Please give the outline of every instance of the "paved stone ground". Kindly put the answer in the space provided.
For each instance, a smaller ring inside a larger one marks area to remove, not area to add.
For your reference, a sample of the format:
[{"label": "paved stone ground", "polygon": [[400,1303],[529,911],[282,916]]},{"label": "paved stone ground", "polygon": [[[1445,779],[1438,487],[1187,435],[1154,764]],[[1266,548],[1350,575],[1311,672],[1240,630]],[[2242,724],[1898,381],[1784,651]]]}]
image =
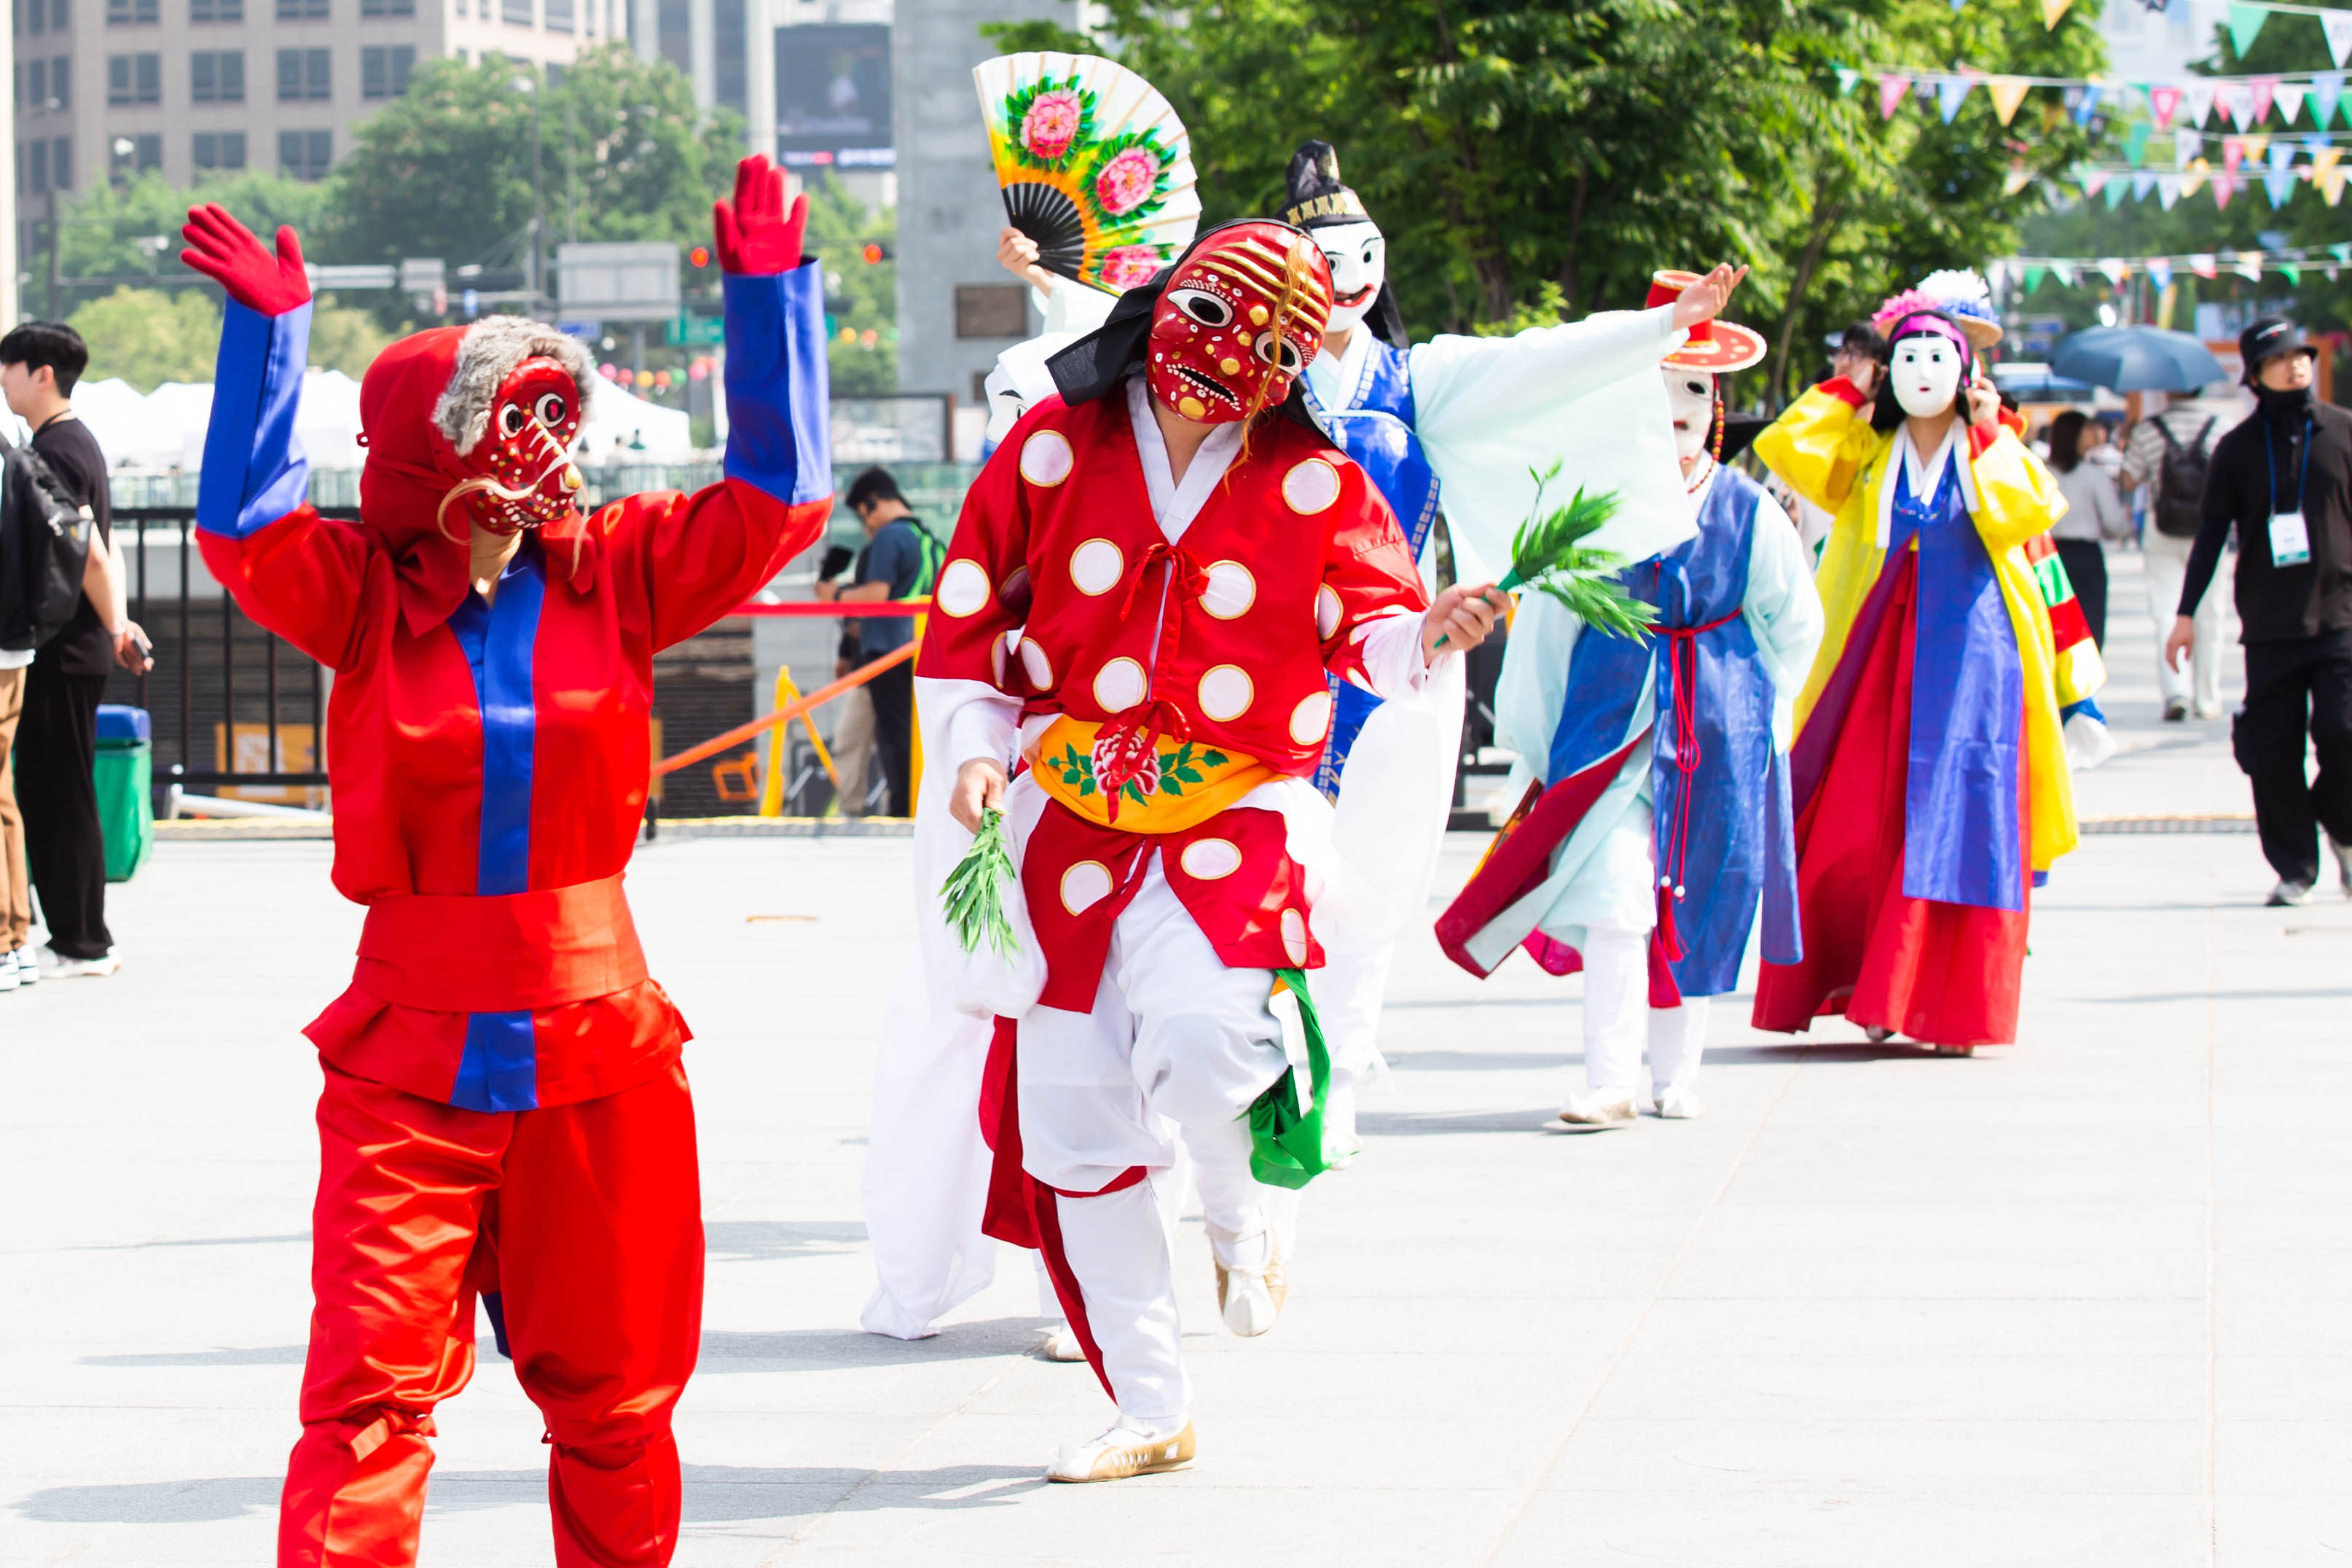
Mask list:
[{"label": "paved stone ground", "polygon": [[[655,963],[702,1034],[688,1057],[701,1106],[712,1268],[703,1363],[680,1415],[688,1468],[684,1563],[1172,1563],[1897,1565],[2321,1563],[2352,1552],[2352,1184],[2345,1022],[2352,907],[2270,912],[2251,836],[2095,837],[2039,901],[2021,1047],[1960,1061],[1864,1047],[1841,1024],[1804,1045],[1754,1035],[1738,1002],[1719,1009],[1704,1121],[1578,1136],[1542,1130],[1577,1062],[1577,990],[1519,965],[1480,985],[1416,942],[1400,967],[1389,1015],[1398,1093],[1368,1110],[1366,1156],[1311,1195],[1290,1310],[1270,1338],[1243,1343],[1218,1331],[1197,1219],[1181,1242],[1202,1451],[1194,1471],[1104,1488],[1045,1488],[1038,1465],[1105,1414],[1086,1370],[1032,1361],[1034,1282],[1023,1256],[935,1342],[906,1346],[854,1329],[867,1279],[857,1197],[874,1016],[902,961],[904,841],[700,841],[642,853],[632,889]],[[302,1352],[313,1066],[294,1031],[341,983],[358,920],[327,888],[323,845],[172,845],[118,900],[125,972],[0,1000],[0,1563],[265,1563]],[[425,1561],[466,1566],[549,1562],[537,1423],[488,1344],[476,1385],[444,1409]],[[2137,587],[2118,578],[2113,710],[2130,752],[2083,783],[2090,814],[2242,810],[2221,723],[2158,727]],[[1446,858],[1450,888],[1479,847],[1463,837]]]}]

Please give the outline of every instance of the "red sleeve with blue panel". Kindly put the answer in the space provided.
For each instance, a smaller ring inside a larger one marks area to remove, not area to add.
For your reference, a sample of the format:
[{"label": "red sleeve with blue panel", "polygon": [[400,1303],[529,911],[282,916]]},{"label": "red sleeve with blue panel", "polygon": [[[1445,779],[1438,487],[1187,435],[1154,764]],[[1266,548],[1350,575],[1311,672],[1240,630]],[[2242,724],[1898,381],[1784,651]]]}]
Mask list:
[{"label": "red sleeve with blue panel", "polygon": [[320,517],[307,502],[308,463],[294,430],[312,309],[308,302],[278,315],[263,314],[232,299],[226,306],[196,507],[197,538],[207,565],[252,618],[331,668],[346,668],[362,636],[362,582],[369,565],[370,545],[356,528]]},{"label": "red sleeve with blue panel", "polygon": [[641,584],[651,616],[654,645],[666,647],[698,634],[754,592],[821,535],[833,497],[821,265],[813,258],[780,274],[723,274],[726,345],[725,393],[730,426],[722,482],[688,497],[674,493],[632,497],[608,508],[604,522],[623,581]]}]

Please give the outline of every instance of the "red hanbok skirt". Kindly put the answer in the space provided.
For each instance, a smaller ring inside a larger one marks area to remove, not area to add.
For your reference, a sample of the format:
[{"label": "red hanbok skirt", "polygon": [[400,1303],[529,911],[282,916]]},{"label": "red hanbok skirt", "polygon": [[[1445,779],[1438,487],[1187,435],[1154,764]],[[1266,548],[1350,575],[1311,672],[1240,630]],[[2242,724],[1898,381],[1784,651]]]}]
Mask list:
[{"label": "red hanbok skirt", "polygon": [[[1751,1019],[1758,1029],[1802,1033],[1814,1016],[1841,1014],[1857,1026],[1883,1027],[1922,1043],[1955,1046],[2009,1044],[2015,1040],[2031,893],[2031,857],[2021,845],[2021,905],[2016,911],[1916,899],[1903,893],[1909,743],[1916,623],[1916,552],[1903,563],[1819,784],[1794,825],[1804,960],[1793,965],[1763,964]],[[2019,832],[2031,841],[2025,762],[2020,759]]]}]

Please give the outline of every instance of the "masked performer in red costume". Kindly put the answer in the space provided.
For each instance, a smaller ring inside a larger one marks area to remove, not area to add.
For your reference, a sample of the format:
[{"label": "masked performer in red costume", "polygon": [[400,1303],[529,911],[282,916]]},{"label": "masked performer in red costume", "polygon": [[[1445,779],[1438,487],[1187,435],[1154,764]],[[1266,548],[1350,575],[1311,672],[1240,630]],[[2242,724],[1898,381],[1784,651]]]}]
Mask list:
[{"label": "masked performer in red costume", "polygon": [[1278,1265],[1253,1162],[1252,1108],[1286,1069],[1273,973],[1318,967],[1322,894],[1344,879],[1328,858],[1330,807],[1311,783],[1333,712],[1326,672],[1401,700],[1493,624],[1486,590],[1449,589],[1432,609],[1394,516],[1367,478],[1314,426],[1293,384],[1318,350],[1331,302],[1328,268],[1307,235],[1285,224],[1253,220],[1203,234],[1171,271],[1122,297],[1105,326],[1051,362],[1059,391],[1022,417],[971,491],[941,576],[918,675],[930,754],[942,765],[917,831],[938,830],[942,805],[967,829],[1001,800],[1015,836],[1029,940],[1044,963],[1026,995],[1003,1001],[986,1116],[996,1152],[989,1233],[1043,1248],[1074,1331],[1119,1409],[1111,1429],[1060,1452],[1049,1478],[1098,1481],[1184,1464],[1193,1451],[1169,1240],[1154,1196],[1174,1157],[1173,1122],[1192,1155],[1224,1297],[1263,1290]]},{"label": "masked performer in red costume", "polygon": [[517,1375],[547,1423],[556,1561],[567,1568],[668,1563],[677,1542],[681,1491],[670,1415],[697,1359],[703,1256],[693,1112],[679,1055],[688,1029],[646,967],[620,887],[647,790],[653,654],[708,626],[817,537],[831,501],[819,269],[800,257],[804,205],[784,212],[782,174],[754,157],[715,215],[725,294],[731,432],[722,482],[694,495],[641,494],[583,517],[569,455],[594,379],[581,346],[537,322],[505,316],[417,333],[383,353],[362,385],[367,455],[359,524],[322,519],[306,501],[307,462],[293,435],[311,306],[296,237],[281,228],[274,256],[218,205],[192,210],[183,258],[229,293],[196,519],[205,563],[251,616],[336,671],[328,729],[339,890],[368,908],[353,983],[308,1029],[324,1065],[310,1354],[280,1517],[279,1564],[406,1564],[415,1560],[436,1405],[465,1385],[474,1364],[476,1290],[499,1289]]}]

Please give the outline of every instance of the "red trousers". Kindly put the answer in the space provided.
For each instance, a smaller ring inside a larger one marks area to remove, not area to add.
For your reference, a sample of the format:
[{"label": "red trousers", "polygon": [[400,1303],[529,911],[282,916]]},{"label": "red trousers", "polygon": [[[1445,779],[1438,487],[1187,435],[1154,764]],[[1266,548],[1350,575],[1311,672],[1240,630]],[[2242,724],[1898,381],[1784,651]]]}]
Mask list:
[{"label": "red trousers", "polygon": [[693,1111],[683,1069],[674,1061],[651,1081],[610,1096],[529,1111],[488,1114],[436,1103],[329,1068],[318,1112],[322,1163],[313,1225],[315,1307],[300,1407],[303,1433],[290,1458],[280,1510],[279,1566],[402,1568],[415,1563],[436,1404],[461,1390],[473,1371],[477,1291],[500,1289],[516,1375],[546,1420],[556,1562],[562,1568],[635,1568],[671,1562],[682,1501],[670,1414],[697,1361],[704,1254]]}]

